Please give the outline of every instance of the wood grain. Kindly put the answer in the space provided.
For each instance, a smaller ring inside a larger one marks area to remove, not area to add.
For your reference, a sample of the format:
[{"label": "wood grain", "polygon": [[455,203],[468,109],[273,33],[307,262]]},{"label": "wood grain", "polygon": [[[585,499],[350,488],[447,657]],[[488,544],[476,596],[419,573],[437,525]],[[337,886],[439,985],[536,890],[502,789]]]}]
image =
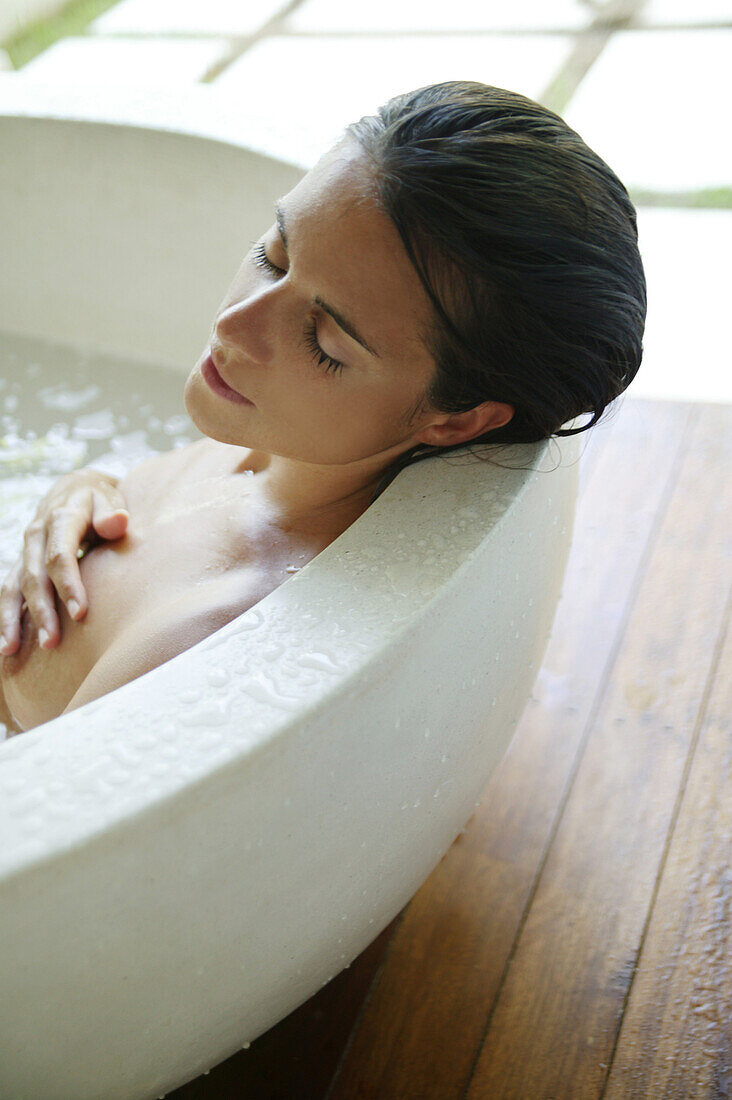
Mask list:
[{"label": "wood grain", "polygon": [[606,1100],[623,1100],[628,1096],[651,1097],[718,1098],[732,1096],[732,723],[732,636],[729,601],[726,610],[723,646],[714,654],[708,701],[701,716],[701,730],[689,772],[654,908],[626,1008],[605,1096]]}]

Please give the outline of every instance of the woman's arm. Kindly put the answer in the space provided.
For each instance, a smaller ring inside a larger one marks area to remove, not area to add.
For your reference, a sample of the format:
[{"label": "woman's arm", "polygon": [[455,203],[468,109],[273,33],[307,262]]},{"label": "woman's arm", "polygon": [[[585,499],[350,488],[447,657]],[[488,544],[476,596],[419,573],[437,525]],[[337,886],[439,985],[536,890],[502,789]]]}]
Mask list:
[{"label": "woman's arm", "polygon": [[9,657],[19,650],[21,643],[21,622],[24,602],[39,631],[45,630],[47,638],[44,648],[55,648],[60,639],[60,624],[56,608],[56,593],[64,601],[73,620],[83,619],[87,611],[86,593],[81,578],[78,561],[79,547],[87,549],[105,539],[118,539],[126,533],[128,514],[125,499],[118,487],[119,479],[88,466],[60,477],[39,503],[35,516],[25,531],[23,552],[0,589],[0,653]]}]

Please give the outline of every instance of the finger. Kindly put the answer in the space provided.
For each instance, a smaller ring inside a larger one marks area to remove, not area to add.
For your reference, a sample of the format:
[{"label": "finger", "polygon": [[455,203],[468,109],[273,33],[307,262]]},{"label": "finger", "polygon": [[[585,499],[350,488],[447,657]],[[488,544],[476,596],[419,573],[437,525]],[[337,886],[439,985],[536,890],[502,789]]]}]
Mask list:
[{"label": "finger", "polygon": [[83,618],[87,611],[87,600],[79,566],[78,550],[82,540],[89,528],[89,508],[56,508],[51,515],[49,522],[44,561],[45,570],[60,598],[66,606],[71,618],[77,620]]},{"label": "finger", "polygon": [[19,649],[21,640],[20,624],[24,599],[20,587],[20,578],[22,559],[20,559],[8,574],[0,590],[0,634],[2,638],[0,642],[0,653],[9,657]]},{"label": "finger", "polygon": [[124,496],[116,487],[110,486],[104,490],[92,489],[93,500],[91,524],[99,535],[106,539],[116,539],[125,534],[129,517]]},{"label": "finger", "polygon": [[[35,532],[28,528],[25,534],[25,545],[21,567],[20,586],[31,617],[37,628],[39,644],[44,648],[54,648],[60,640],[60,625],[55,605],[55,592],[45,567],[45,552],[46,540],[44,531]],[[43,631],[47,634],[44,640]]]}]

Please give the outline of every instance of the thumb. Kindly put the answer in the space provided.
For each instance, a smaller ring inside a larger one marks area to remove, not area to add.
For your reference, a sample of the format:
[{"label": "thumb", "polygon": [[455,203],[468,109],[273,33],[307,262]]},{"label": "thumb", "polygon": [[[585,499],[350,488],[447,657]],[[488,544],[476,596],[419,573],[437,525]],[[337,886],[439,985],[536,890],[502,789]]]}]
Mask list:
[{"label": "thumb", "polygon": [[105,539],[117,539],[126,533],[129,517],[129,513],[123,505],[115,506],[114,501],[94,491],[93,496],[93,506],[92,525],[98,534]]}]

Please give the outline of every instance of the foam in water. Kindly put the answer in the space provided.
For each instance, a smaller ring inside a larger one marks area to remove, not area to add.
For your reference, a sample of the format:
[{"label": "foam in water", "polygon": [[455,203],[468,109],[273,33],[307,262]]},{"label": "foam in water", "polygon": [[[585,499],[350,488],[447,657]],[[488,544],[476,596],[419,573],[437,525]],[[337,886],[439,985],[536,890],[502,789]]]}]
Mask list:
[{"label": "foam in water", "polygon": [[22,549],[22,534],[34,515],[39,500],[62,474],[87,465],[120,478],[148,456],[187,445],[202,436],[185,412],[183,393],[186,376],[152,364],[141,364],[31,338],[1,334],[0,339],[0,580],[15,563]]}]

